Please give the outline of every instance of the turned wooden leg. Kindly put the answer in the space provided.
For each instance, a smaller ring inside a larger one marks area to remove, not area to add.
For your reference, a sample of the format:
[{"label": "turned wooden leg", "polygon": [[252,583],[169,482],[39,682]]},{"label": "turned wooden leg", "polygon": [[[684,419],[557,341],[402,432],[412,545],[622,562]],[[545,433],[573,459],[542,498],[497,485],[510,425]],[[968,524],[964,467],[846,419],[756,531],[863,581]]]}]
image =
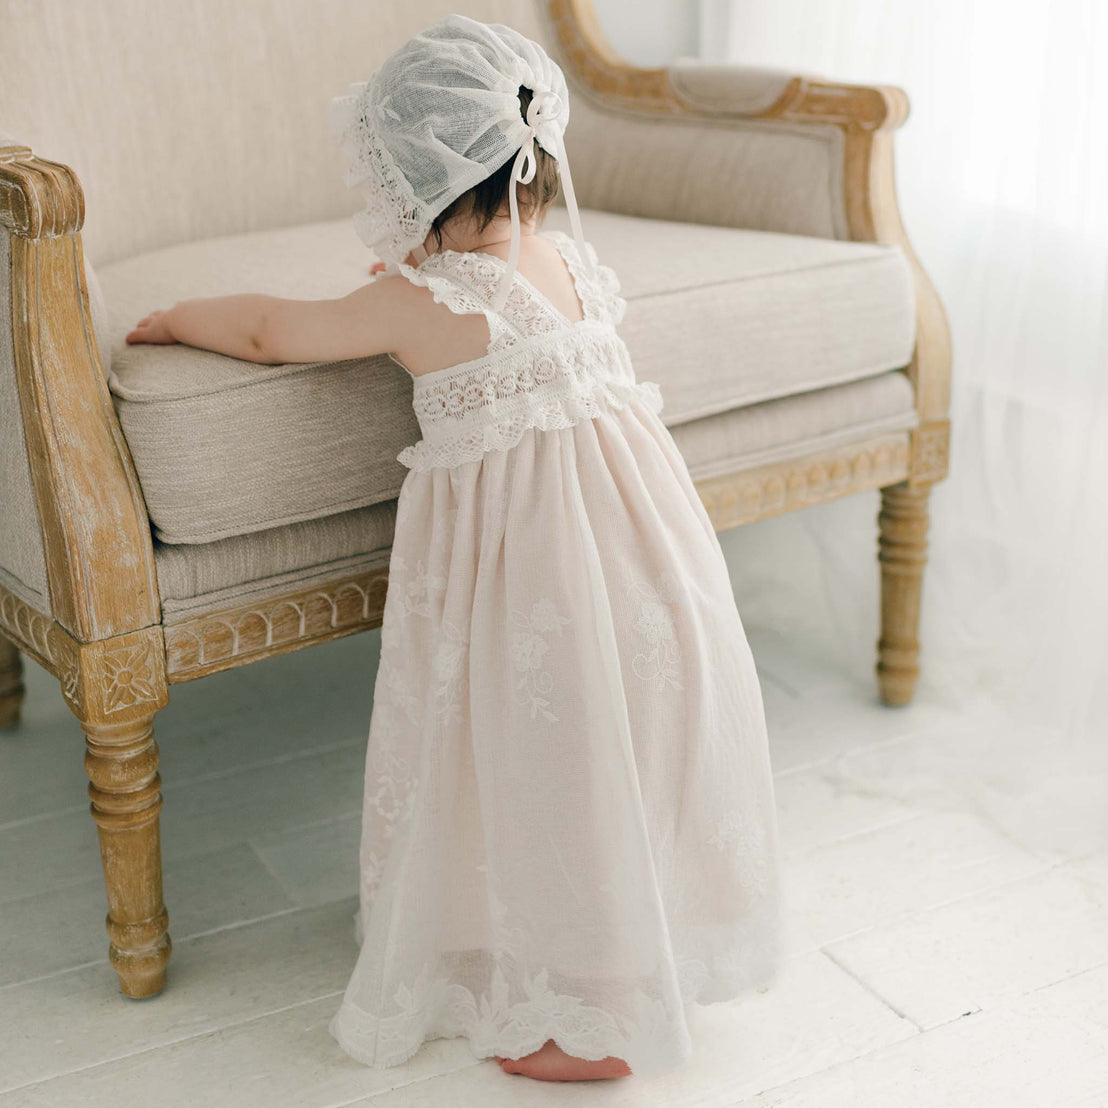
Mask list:
[{"label": "turned wooden leg", "polygon": [[98,828],[108,907],[106,926],[110,938],[109,957],[117,972],[123,994],[136,999],[155,995],[164,988],[171,947],[168,929],[168,914],[163,899],[159,815],[162,805],[158,768],[159,752],[153,737],[153,714],[120,724],[85,723],[86,745],[85,768],[90,780],[91,812]]},{"label": "turned wooden leg", "polygon": [[14,642],[0,634],[0,729],[14,727],[19,721],[25,690],[22,678],[23,668],[20,652]]},{"label": "turned wooden leg", "polygon": [[108,907],[106,926],[110,939],[109,956],[125,995],[136,999],[155,995],[164,988],[171,949],[167,911],[163,899],[159,815],[162,806],[158,748],[153,735],[154,713],[168,702],[162,628],[151,627],[96,642],[79,643],[60,631],[54,643],[65,697],[86,735],[84,766],[90,781],[88,792],[92,817],[97,824]]},{"label": "turned wooden leg", "polygon": [[878,516],[879,532],[879,559],[881,571],[881,633],[878,642],[878,660],[876,668],[881,700],[889,706],[906,706],[912,699],[919,673],[919,646],[918,635],[923,574],[927,555],[928,504],[929,486],[911,488],[907,481],[881,488],[881,508]]}]

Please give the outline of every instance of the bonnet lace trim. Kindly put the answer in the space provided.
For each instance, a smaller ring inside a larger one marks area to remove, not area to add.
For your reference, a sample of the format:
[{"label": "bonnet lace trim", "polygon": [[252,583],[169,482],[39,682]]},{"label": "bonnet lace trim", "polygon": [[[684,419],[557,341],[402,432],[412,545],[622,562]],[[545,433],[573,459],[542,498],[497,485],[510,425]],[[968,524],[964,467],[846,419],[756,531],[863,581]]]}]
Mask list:
[{"label": "bonnet lace trim", "polygon": [[339,136],[341,150],[350,163],[343,179],[348,186],[357,185],[366,202],[365,209],[354,214],[353,223],[360,238],[382,258],[403,258],[425,239],[434,217],[419,200],[374,128],[370,115],[373,109],[364,96],[368,82],[351,83],[345,96],[335,98],[331,103],[329,121],[333,132]]}]

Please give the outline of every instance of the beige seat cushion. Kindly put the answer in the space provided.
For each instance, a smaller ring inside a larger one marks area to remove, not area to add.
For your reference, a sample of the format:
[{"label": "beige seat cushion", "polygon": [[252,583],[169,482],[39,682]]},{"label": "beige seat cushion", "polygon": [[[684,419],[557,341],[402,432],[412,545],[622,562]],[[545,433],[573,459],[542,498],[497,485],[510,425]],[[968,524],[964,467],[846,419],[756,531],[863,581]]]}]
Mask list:
[{"label": "beige seat cushion", "polygon": [[[310,299],[343,295],[367,280],[371,258],[346,219],[178,245],[106,266],[98,274],[110,321],[110,389],[136,465],[157,539],[172,544],[205,543],[377,504],[395,497],[406,471],[395,454],[419,437],[407,374],[386,358],[267,367],[184,346],[126,346],[124,336],[144,313],[184,298],[254,291]],[[586,211],[584,224],[602,259],[620,274],[629,308],[622,329],[641,379],[659,381],[666,404],[661,417],[671,428],[756,403],[868,378],[908,364],[914,340],[914,313],[909,268],[897,247],[666,222]],[[564,227],[565,211],[554,209],[547,224]]]},{"label": "beige seat cushion", "polygon": [[[248,603],[254,600],[387,563],[395,521],[396,500],[204,544],[154,544],[157,574],[167,624],[218,608]],[[673,426],[672,434],[695,480],[835,447],[870,434],[918,426],[912,386],[904,372],[893,370],[871,378],[741,408]]]}]

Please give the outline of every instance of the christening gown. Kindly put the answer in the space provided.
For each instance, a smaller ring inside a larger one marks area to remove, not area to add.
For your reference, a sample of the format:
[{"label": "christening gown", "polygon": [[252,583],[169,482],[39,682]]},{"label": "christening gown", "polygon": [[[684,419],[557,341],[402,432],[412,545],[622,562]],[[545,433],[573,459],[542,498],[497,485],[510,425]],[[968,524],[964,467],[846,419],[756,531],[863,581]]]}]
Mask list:
[{"label": "christening gown", "polygon": [[506,262],[486,253],[442,251],[398,270],[456,313],[484,313],[491,333],[487,354],[475,360],[413,377],[413,401],[422,437],[397,455],[408,468],[399,496],[368,741],[356,934],[361,950],[330,1032],[349,1056],[377,1068],[403,1063],[428,1039],[464,1036],[476,1057],[522,1057],[550,1040],[583,1059],[623,1058],[637,1076],[672,1069],[690,1056],[689,1004],[722,1002],[769,983],[777,969],[780,929],[776,814],[761,690],[718,538],[675,442],[661,420],[662,397],[657,383],[637,380],[616,326],[625,308],[614,273],[560,232],[544,232],[557,246],[573,278],[585,318],[572,322],[517,271],[502,311],[490,307]]}]

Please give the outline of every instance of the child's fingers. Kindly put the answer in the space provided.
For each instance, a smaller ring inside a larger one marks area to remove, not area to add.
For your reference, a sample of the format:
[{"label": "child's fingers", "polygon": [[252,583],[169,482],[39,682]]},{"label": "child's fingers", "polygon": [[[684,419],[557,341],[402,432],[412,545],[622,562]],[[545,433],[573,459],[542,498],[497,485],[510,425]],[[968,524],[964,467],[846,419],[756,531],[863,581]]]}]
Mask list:
[{"label": "child's fingers", "polygon": [[372,264],[369,268],[369,274],[376,274],[382,272],[386,269],[386,264],[380,261]]},{"label": "child's fingers", "polygon": [[127,344],[142,343],[168,344],[175,342],[161,323],[161,317],[165,314],[164,310],[157,310],[142,318],[125,337]]}]

